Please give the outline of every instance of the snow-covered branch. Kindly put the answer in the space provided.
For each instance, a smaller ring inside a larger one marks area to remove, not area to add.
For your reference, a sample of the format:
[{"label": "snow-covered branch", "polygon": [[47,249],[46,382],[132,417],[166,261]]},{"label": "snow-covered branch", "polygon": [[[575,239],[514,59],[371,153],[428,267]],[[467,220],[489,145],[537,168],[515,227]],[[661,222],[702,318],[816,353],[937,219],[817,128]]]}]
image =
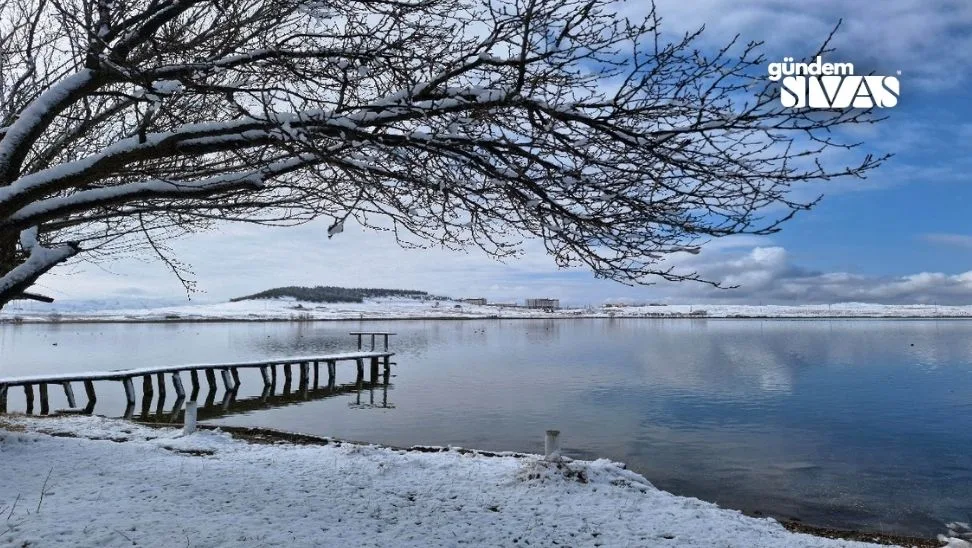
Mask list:
[{"label": "snow-covered branch", "polygon": [[47,128],[56,116],[85,93],[91,91],[97,84],[95,73],[88,68],[61,80],[43,92],[25,108],[17,114],[16,120],[4,131],[0,140],[0,177],[9,177],[10,171],[19,169],[21,161],[27,154],[34,139]]},{"label": "snow-covered branch", "polygon": [[81,191],[67,195],[34,202],[9,216],[0,226],[16,227],[26,225],[34,225],[96,207],[102,208],[137,201],[163,198],[186,199],[198,199],[234,190],[262,188],[267,180],[321,162],[317,156],[306,154],[273,163],[265,167],[241,173],[228,173],[194,181],[151,180]]},{"label": "snow-covered branch", "polygon": [[53,246],[48,248],[43,246],[39,243],[37,227],[31,227],[21,232],[20,242],[23,251],[26,255],[26,259],[12,269],[0,276],[0,296],[10,295],[9,299],[22,294],[42,275],[58,264],[72,257],[80,252],[80,248],[74,243],[66,243]]}]

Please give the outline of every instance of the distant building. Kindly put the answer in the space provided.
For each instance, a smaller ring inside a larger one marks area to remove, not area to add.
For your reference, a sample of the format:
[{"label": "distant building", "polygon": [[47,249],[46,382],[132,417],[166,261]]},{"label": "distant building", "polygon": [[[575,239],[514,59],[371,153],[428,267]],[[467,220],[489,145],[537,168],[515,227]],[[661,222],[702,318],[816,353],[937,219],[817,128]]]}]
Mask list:
[{"label": "distant building", "polygon": [[557,309],[560,307],[559,303],[559,299],[539,298],[532,299],[526,299],[526,304],[527,308],[536,309]]},{"label": "distant building", "polygon": [[487,305],[487,298],[465,298],[460,301],[467,304],[476,305]]}]

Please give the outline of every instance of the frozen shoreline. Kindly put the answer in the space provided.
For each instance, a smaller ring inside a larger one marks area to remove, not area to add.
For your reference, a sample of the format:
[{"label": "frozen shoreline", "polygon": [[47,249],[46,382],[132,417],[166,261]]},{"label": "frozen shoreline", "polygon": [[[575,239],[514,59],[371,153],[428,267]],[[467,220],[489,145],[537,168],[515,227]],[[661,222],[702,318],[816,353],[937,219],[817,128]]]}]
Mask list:
[{"label": "frozen shoreline", "polygon": [[488,455],[461,451],[423,452],[344,443],[323,445],[251,444],[219,431],[201,431],[186,437],[177,429],[157,429],[100,417],[36,418],[9,415],[0,424],[0,455],[6,480],[0,483],[0,505],[11,514],[0,537],[0,546],[42,541],[41,545],[90,546],[181,544],[192,546],[322,545],[386,546],[525,545],[620,546],[861,547],[878,545],[792,533],[772,519],[751,517],[692,498],[679,497],[657,489],[640,476],[606,460],[571,462],[556,468],[536,456]]},{"label": "frozen shoreline", "polygon": [[880,305],[857,303],[826,305],[679,305],[569,308],[552,311],[490,305],[472,305],[455,301],[434,302],[408,299],[386,299],[354,303],[313,303],[280,299],[174,306],[113,309],[58,308],[36,303],[10,305],[0,313],[0,322],[14,323],[95,322],[141,322],[296,321],[348,321],[507,319],[628,318],[695,319],[972,319],[972,306],[904,305]]}]

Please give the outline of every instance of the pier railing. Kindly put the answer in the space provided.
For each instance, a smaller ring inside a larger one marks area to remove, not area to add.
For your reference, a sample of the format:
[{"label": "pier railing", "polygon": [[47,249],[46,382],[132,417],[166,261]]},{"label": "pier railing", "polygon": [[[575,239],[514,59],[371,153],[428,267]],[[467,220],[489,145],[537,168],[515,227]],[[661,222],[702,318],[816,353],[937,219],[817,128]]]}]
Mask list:
[{"label": "pier railing", "polygon": [[370,335],[370,351],[376,351],[376,336],[383,336],[383,348],[386,352],[389,347],[389,337],[397,334],[393,332],[373,331],[354,331],[349,334],[357,337],[357,350],[363,350],[363,336]]}]

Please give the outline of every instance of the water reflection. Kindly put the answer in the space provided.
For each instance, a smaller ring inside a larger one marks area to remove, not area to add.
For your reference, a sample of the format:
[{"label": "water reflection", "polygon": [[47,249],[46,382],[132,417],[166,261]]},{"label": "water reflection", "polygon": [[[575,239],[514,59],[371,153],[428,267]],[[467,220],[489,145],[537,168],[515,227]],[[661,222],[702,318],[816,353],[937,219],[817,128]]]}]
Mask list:
[{"label": "water reflection", "polygon": [[[264,385],[258,396],[238,397],[242,383],[237,375],[232,389],[222,391],[221,399],[217,400],[218,389],[215,382],[208,382],[208,389],[202,402],[197,408],[197,421],[227,417],[236,414],[246,414],[261,410],[278,408],[328,399],[351,394],[355,396],[354,401],[348,403],[348,408],[361,409],[379,408],[391,409],[396,406],[388,401],[388,392],[393,386],[390,382],[390,374],[386,372],[367,381],[363,375],[358,375],[354,383],[337,384],[333,372],[329,375],[325,385],[319,383],[317,374],[313,375],[313,384],[310,375],[302,376],[296,388],[292,389],[292,374],[286,374],[283,383],[278,387],[274,367],[269,370],[274,372],[269,383]],[[129,405],[123,416],[149,422],[183,423],[185,396],[177,396],[167,407],[165,384],[161,376],[158,381],[159,391],[155,393],[150,377],[145,376],[141,397],[141,411],[139,415],[134,415],[134,404]],[[200,388],[196,379],[190,400],[195,402]],[[381,400],[376,403],[376,390]],[[206,370],[207,375],[212,374],[213,370]],[[366,394],[366,402],[361,398]]]},{"label": "water reflection", "polygon": [[[259,374],[242,372],[239,391],[207,390],[217,379],[194,379],[191,398],[201,402],[200,418],[211,423],[267,427],[403,446],[414,444],[456,445],[493,450],[541,451],[543,430],[561,428],[565,452],[576,457],[605,457],[623,461],[660,487],[741,509],[803,519],[812,524],[924,534],[940,533],[946,520],[967,521],[972,510],[967,487],[972,480],[972,321],[808,321],[615,319],[611,320],[530,320],[235,324],[0,326],[0,376],[201,362],[243,361],[285,355],[339,352],[354,349],[349,330],[385,330],[397,332],[391,348],[398,353],[393,404],[388,401],[388,385],[339,372],[337,382],[318,385],[282,370],[268,393]],[[158,391],[136,411],[155,420],[173,420],[172,385],[163,404]],[[125,404],[121,389],[99,390],[98,412],[119,416]],[[27,405],[21,390],[9,393],[11,409]],[[60,390],[51,390],[52,408],[59,408]]]}]

